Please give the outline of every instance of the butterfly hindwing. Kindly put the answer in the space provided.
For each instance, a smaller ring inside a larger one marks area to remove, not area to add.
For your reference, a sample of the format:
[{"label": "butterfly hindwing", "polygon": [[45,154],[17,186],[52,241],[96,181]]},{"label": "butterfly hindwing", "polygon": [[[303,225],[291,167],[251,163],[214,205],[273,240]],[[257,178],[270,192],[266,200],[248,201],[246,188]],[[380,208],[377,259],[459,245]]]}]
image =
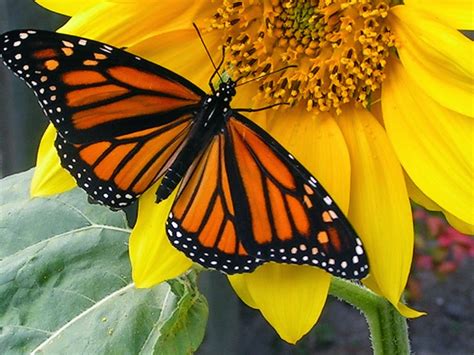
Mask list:
[{"label": "butterfly hindwing", "polygon": [[63,167],[69,171],[78,184],[82,188],[94,199],[110,207],[121,208],[126,207],[158,180],[164,173],[186,142],[192,124],[190,118],[184,117],[179,120],[164,126],[124,135],[112,139],[82,144],[73,144],[58,135],[55,144]]},{"label": "butterfly hindwing", "polygon": [[368,273],[368,262],[361,242],[350,223],[326,191],[312,175],[289,153],[267,133],[255,124],[241,115],[234,113],[227,123],[227,129],[232,139],[232,155],[235,159],[236,172],[233,177],[232,186],[240,186],[244,189],[234,199],[246,199],[240,204],[250,206],[244,222],[237,219],[236,223],[250,223],[251,233],[246,234],[252,237],[243,238],[243,243],[251,255],[261,259],[283,263],[316,265],[337,276],[349,278],[361,278]]},{"label": "butterfly hindwing", "polygon": [[196,162],[183,181],[167,223],[167,233],[172,243],[189,257],[200,264],[230,274],[250,271],[262,263],[270,261],[293,264],[305,264],[320,267],[335,275],[347,278],[361,278],[368,273],[367,259],[360,240],[344,215],[326,192],[309,172],[267,133],[243,116],[234,113],[228,120],[224,130],[218,134]]},{"label": "butterfly hindwing", "polygon": [[207,148],[201,153],[185,176],[172,208],[166,227],[168,236],[172,244],[196,262],[206,267],[214,268],[229,274],[241,272],[249,272],[264,261],[249,255],[241,241],[241,234],[236,216],[236,207],[232,199],[225,157],[225,150],[229,143],[224,134],[221,133],[215,136]]},{"label": "butterfly hindwing", "polygon": [[114,47],[95,41],[74,36],[52,32],[35,30],[19,30],[2,34],[0,52],[6,65],[33,89],[45,114],[56,127],[60,135],[70,142],[79,143],[86,143],[105,139],[167,124],[182,116],[196,111],[205,93],[193,84],[180,76],[162,67]]}]

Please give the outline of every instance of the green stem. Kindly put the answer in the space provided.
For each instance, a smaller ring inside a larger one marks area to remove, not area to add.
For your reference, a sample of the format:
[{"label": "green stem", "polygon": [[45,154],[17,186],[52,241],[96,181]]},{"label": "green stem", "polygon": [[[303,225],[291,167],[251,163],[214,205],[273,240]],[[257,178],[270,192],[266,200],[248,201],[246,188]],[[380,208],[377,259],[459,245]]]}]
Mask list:
[{"label": "green stem", "polygon": [[364,315],[367,321],[369,328],[373,350],[375,355],[389,355],[410,354],[410,347],[407,324],[405,318],[385,299],[377,295],[363,286],[337,278],[333,277],[330,288],[330,294],[346,302],[359,309]]}]

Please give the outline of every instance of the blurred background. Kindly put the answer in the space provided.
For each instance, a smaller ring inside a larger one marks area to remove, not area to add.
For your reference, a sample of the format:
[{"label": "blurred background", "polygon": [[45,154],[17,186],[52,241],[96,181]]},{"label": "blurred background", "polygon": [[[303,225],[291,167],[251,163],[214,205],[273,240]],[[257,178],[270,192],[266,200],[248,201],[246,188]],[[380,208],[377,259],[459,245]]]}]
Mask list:
[{"label": "blurred background", "polygon": [[[448,226],[441,215],[429,213],[414,205],[414,214],[416,229],[416,242],[413,269],[408,285],[406,298],[410,306],[429,314],[424,317],[409,321],[412,351],[417,354],[474,354],[474,293],[473,289],[474,243],[472,237],[465,236]],[[258,312],[247,307],[237,298],[223,274],[215,272],[202,272],[200,279],[200,288],[208,299],[210,312],[206,339],[197,353],[201,355],[228,354],[361,354],[371,354],[368,330],[363,316],[356,310],[330,297],[319,322],[295,347],[281,340]],[[37,147],[47,123],[32,91],[0,64],[0,178],[29,169],[35,165]],[[0,32],[22,28],[37,28],[47,30],[55,30],[66,22],[67,18],[47,11],[31,0],[1,0],[0,5]]]}]

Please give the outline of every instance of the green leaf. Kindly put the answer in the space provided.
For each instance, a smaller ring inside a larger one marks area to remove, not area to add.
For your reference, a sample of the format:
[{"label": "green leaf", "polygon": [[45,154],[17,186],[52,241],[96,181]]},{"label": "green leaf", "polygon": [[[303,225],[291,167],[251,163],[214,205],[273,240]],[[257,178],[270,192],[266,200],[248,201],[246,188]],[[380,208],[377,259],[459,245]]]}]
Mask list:
[{"label": "green leaf", "polygon": [[80,353],[131,353],[188,354],[194,352],[202,341],[207,318],[207,305],[205,299],[197,290],[195,281],[186,276],[150,289],[135,289],[130,278],[130,268],[128,256],[128,240],[130,232],[123,212],[113,212],[104,207],[87,203],[86,195],[78,189],[59,195],[46,198],[29,198],[29,190],[32,171],[4,178],[0,183],[0,354],[45,353],[49,354]]}]

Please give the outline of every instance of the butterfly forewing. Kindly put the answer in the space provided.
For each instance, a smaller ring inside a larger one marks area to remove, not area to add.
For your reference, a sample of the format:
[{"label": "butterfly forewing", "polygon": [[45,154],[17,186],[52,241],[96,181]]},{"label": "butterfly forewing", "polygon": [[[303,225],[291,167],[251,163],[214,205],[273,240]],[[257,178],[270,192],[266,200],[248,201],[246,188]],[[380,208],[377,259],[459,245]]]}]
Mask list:
[{"label": "butterfly forewing", "polygon": [[185,79],[166,69],[114,47],[88,39],[58,33],[32,30],[18,30],[2,35],[3,46],[0,53],[6,65],[33,89],[42,108],[59,133],[55,143],[63,167],[71,173],[78,183],[93,199],[112,207],[125,207],[158,180],[183,146],[204,92]]},{"label": "butterfly forewing", "polygon": [[87,143],[160,126],[172,122],[177,118],[195,111],[205,93],[187,80],[168,70],[124,51],[105,44],[88,39],[51,32],[32,30],[19,30],[2,35],[3,44],[0,50],[4,63],[33,89],[44,112],[66,140],[75,143]]}]

